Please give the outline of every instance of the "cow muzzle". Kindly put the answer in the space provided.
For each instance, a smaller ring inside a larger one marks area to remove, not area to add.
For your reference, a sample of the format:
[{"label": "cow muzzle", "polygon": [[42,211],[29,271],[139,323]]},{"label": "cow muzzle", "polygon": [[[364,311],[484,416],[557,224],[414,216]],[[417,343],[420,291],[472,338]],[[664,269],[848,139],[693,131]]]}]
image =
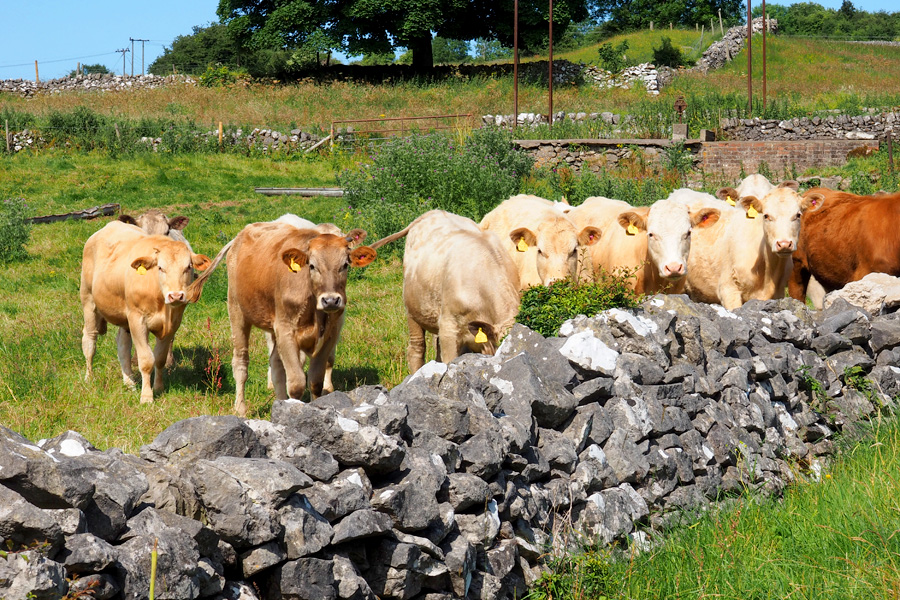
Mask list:
[{"label": "cow muzzle", "polygon": [[686,270],[684,262],[671,262],[664,265],[662,269],[662,276],[668,279],[680,279],[686,274]]},{"label": "cow muzzle", "polygon": [[170,291],[165,294],[165,304],[183,304],[187,302],[187,297],[184,291]]},{"label": "cow muzzle", "polygon": [[775,240],[775,252],[778,254],[787,254],[792,253],[795,249],[795,242],[792,240]]},{"label": "cow muzzle", "polygon": [[324,295],[325,294],[318,296],[318,309],[327,312],[335,312],[344,309],[344,298],[339,294],[330,294]]}]

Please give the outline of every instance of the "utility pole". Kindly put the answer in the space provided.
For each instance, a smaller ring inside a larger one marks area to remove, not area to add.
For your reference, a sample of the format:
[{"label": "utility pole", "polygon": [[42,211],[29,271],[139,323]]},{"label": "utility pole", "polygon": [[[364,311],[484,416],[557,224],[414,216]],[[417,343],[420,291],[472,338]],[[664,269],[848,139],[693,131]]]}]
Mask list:
[{"label": "utility pole", "polygon": [[126,59],[125,54],[129,52],[129,50],[126,46],[126,48],[116,50],[116,52],[122,53],[123,61],[123,69],[122,74],[124,77],[125,73],[126,66],[125,57]]},{"label": "utility pole", "polygon": [[553,0],[549,0],[549,76],[548,81],[549,103],[548,125],[548,129],[552,131],[553,117]]},{"label": "utility pole", "polygon": [[131,72],[130,74],[133,78],[134,74],[134,38],[129,37],[129,39],[131,43]]},{"label": "utility pole", "polygon": [[763,105],[763,109],[765,112],[767,96],[767,77],[766,54],[767,19],[766,16],[766,7],[765,0],[762,0],[762,70],[762,85]]},{"label": "utility pole", "polygon": [[748,99],[748,116],[752,116],[752,23],[751,0],[747,0],[747,71]]},{"label": "utility pole", "polygon": [[[141,42],[142,57],[141,62],[141,75],[144,75],[144,51],[145,47],[144,43],[150,40],[146,39],[142,39],[136,38],[131,42],[137,41]],[[134,59],[133,48],[133,44],[132,47],[132,64]],[[133,74],[133,68],[132,70],[132,76]]]},{"label": "utility pole", "polygon": [[513,51],[514,55],[513,57],[514,65],[513,69],[514,73],[514,105],[513,126],[513,130],[517,129],[518,107],[518,0],[514,0],[514,14]]}]

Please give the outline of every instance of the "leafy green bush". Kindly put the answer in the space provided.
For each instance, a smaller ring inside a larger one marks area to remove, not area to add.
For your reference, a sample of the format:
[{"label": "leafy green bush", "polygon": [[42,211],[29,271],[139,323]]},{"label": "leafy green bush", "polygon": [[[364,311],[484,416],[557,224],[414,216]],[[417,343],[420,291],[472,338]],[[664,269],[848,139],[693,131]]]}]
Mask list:
[{"label": "leafy green bush", "polygon": [[0,263],[8,263],[25,258],[27,254],[25,247],[29,240],[31,225],[25,222],[26,206],[24,199],[9,199],[0,203]]},{"label": "leafy green bush", "polygon": [[248,79],[246,72],[239,70],[233,70],[226,66],[220,64],[216,65],[209,64],[204,73],[199,76],[199,84],[204,87],[224,87]]},{"label": "leafy green bush", "polygon": [[686,65],[685,58],[679,48],[673,46],[671,39],[667,36],[661,37],[661,45],[658,49],[655,45],[652,49],[653,55],[653,61],[656,66],[665,66],[673,68],[677,68]]},{"label": "leafy green bush", "polygon": [[376,148],[371,156],[371,162],[340,174],[338,180],[350,205],[358,212],[358,221],[373,236],[382,237],[403,228],[416,216],[430,209],[443,209],[478,221],[499,202],[519,192],[522,178],[531,170],[533,158],[511,146],[511,134],[492,128],[474,130],[461,145],[452,137],[441,134],[417,135],[407,138],[389,140]]},{"label": "leafy green bush", "polygon": [[627,173],[616,174],[606,170],[595,173],[588,171],[573,173],[565,168],[550,171],[538,171],[535,177],[529,177],[523,186],[522,193],[531,193],[546,198],[557,200],[564,196],[572,206],[580,205],[587,197],[600,196],[622,200],[634,206],[645,206],[667,197],[675,188],[680,187],[675,180],[671,182],[657,174],[640,176],[634,176]]},{"label": "leafy green bush", "polygon": [[610,308],[634,308],[640,303],[641,297],[629,285],[628,280],[633,274],[626,271],[611,273],[600,271],[597,282],[577,282],[570,280],[557,281],[548,286],[535,286],[527,289],[523,294],[520,309],[516,321],[545,336],[556,336],[563,322],[580,314],[592,316]]},{"label": "leafy green bush", "polygon": [[602,67],[614,74],[622,71],[626,66],[625,54],[629,46],[628,41],[624,40],[615,46],[608,42],[601,45],[598,49],[599,59]]}]

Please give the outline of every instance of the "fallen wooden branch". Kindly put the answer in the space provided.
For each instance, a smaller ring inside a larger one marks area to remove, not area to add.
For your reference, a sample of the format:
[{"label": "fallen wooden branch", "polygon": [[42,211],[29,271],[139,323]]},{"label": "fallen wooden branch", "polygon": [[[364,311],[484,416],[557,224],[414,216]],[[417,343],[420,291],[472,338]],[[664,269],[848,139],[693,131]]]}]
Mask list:
[{"label": "fallen wooden branch", "polygon": [[342,188],[282,188],[258,187],[254,189],[254,192],[269,196],[276,195],[298,195],[310,197],[315,196],[340,197],[344,195]]},{"label": "fallen wooden branch", "polygon": [[82,220],[92,219],[97,217],[114,215],[120,211],[120,205],[117,203],[112,203],[63,214],[42,216],[25,219],[25,222],[33,224],[38,223],[48,223],[62,221],[71,219]]}]

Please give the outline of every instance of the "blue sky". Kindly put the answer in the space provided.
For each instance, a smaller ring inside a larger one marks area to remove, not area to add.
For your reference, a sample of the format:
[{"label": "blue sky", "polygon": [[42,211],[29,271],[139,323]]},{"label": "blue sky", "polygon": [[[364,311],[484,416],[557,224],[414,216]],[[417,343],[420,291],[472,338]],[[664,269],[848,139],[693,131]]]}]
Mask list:
[{"label": "blue sky", "polygon": [[[125,71],[130,74],[134,58],[134,73],[141,73],[141,42],[135,42],[132,56],[130,38],[150,40],[143,45],[145,68],[169,46],[176,36],[190,34],[194,26],[207,24],[218,19],[215,12],[219,0],[156,0],[149,2],[98,0],[79,2],[66,0],[0,0],[0,79],[33,79],[35,75],[34,60],[38,60],[40,78],[45,80],[64,76],[76,68],[76,64],[102,64],[118,73],[122,72],[123,56],[115,50],[129,48],[125,58]],[[859,9],[870,11],[900,11],[897,0],[855,0],[854,5]],[[822,0],[818,3],[830,8],[838,8],[842,0]],[[794,2],[776,2],[787,6]]]}]

